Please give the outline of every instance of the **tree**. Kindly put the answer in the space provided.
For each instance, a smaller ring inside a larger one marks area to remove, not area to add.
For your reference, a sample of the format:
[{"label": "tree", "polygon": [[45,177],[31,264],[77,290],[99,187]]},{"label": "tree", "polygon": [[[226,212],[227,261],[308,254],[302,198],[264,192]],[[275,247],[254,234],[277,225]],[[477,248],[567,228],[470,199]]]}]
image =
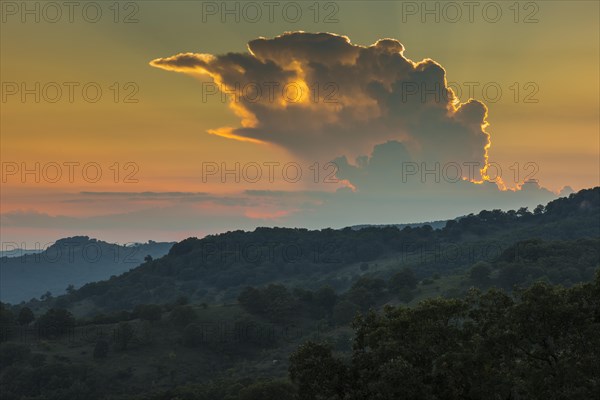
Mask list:
[{"label": "tree", "polygon": [[146,305],[140,305],[136,306],[134,310],[134,314],[139,318],[143,320],[154,322],[160,320],[162,315],[162,308],[160,305],[152,304]]},{"label": "tree", "polygon": [[153,261],[153,257],[150,255],[146,255],[144,258],[144,262],[147,263],[149,263]]},{"label": "tree", "polygon": [[469,272],[469,279],[478,285],[484,286],[490,283],[490,279],[491,269],[488,263],[483,261],[480,261],[473,265]]},{"label": "tree", "polygon": [[418,281],[412,269],[405,267],[399,272],[393,275],[390,280],[389,287],[392,291],[396,292],[403,288],[416,289]]},{"label": "tree", "polygon": [[263,297],[265,306],[264,311],[266,317],[275,322],[282,322],[289,319],[291,317],[296,305],[295,299],[284,285],[276,284],[269,284],[263,291],[262,297]]},{"label": "tree", "polygon": [[174,308],[171,312],[170,317],[170,321],[174,323],[175,325],[183,327],[189,324],[197,319],[197,315],[194,309],[191,306],[186,305],[182,306],[178,306]]},{"label": "tree", "polygon": [[346,294],[346,298],[352,302],[360,306],[362,310],[366,310],[375,305],[381,300],[385,286],[386,286],[384,281],[380,279],[375,279],[364,276],[357,280]]},{"label": "tree", "polygon": [[75,319],[71,313],[64,309],[51,309],[37,319],[37,324],[39,332],[42,337],[56,337],[72,331],[75,326]]},{"label": "tree", "polygon": [[29,307],[24,307],[20,309],[17,319],[17,322],[22,326],[28,325],[35,319],[34,315],[32,311]]},{"label": "tree", "polygon": [[314,295],[315,300],[317,304],[321,307],[329,314],[331,314],[333,308],[337,301],[338,297],[334,289],[329,286],[324,286],[317,290]]},{"label": "tree", "polygon": [[250,313],[254,314],[258,314],[262,312],[264,307],[261,291],[253,287],[246,287],[240,294],[238,297],[238,301],[243,308]]},{"label": "tree", "polygon": [[540,204],[541,205],[536,206],[533,213],[535,215],[540,215],[544,213],[545,209],[545,207],[544,206]]},{"label": "tree", "polygon": [[14,321],[14,315],[10,310],[5,304],[0,302],[0,325],[5,326],[12,324]]},{"label": "tree", "polygon": [[75,292],[75,288],[73,284],[69,284],[66,289],[67,294],[73,294]]},{"label": "tree", "polygon": [[397,296],[399,300],[405,303],[408,303],[413,300],[414,296],[413,291],[406,287],[403,287],[397,291]]},{"label": "tree", "polygon": [[45,301],[49,301],[52,297],[52,293],[49,291],[47,291],[47,292],[40,296],[40,300]]},{"label": "tree", "polygon": [[301,400],[339,400],[343,399],[347,384],[349,378],[347,368],[342,362],[334,357],[329,346],[312,342],[307,342],[299,347],[290,357],[289,375],[291,380],[298,386],[298,398]]},{"label": "tree", "polygon": [[333,309],[333,319],[336,324],[341,325],[348,325],[353,319],[360,310],[360,307],[353,303],[347,300],[342,300],[335,305]]},{"label": "tree", "polygon": [[109,344],[107,340],[100,338],[102,339],[98,339],[96,343],[94,348],[93,355],[94,359],[103,359],[107,357],[108,356],[109,348]]},{"label": "tree", "polygon": [[134,337],[134,330],[130,323],[126,322],[120,322],[115,332],[116,340],[117,345],[120,350],[126,350],[129,345]]},{"label": "tree", "polygon": [[202,327],[196,323],[191,323],[185,327],[183,334],[183,344],[188,347],[196,347],[203,342],[204,338],[203,331]]},{"label": "tree", "polygon": [[269,284],[266,288],[258,289],[252,287],[248,287],[243,290],[238,297],[241,306],[249,313],[265,317],[275,322],[281,322],[289,318],[296,305],[296,301],[292,295],[284,285],[276,284]]}]

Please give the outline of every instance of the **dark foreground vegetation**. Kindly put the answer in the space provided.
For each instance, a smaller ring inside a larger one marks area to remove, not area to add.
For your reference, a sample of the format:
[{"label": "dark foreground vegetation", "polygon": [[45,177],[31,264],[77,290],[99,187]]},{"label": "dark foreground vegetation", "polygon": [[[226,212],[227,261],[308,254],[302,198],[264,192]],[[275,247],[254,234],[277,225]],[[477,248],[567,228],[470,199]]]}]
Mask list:
[{"label": "dark foreground vegetation", "polygon": [[[385,306],[381,312],[371,311],[354,319],[352,344],[349,349],[350,336],[334,336],[335,328],[326,325],[323,338],[304,341],[290,356],[286,376],[268,376],[269,366],[264,367],[262,376],[246,377],[225,371],[218,379],[208,379],[202,383],[175,385],[183,375],[193,375],[187,368],[203,370],[216,365],[226,367],[229,358],[253,359],[259,365],[262,361],[259,350],[285,345],[299,337],[255,336],[256,343],[218,339],[211,343],[193,307],[177,305],[166,315],[170,323],[147,327],[144,333],[139,332],[139,322],[120,322],[110,336],[97,335],[94,346],[78,343],[74,338],[60,345],[50,339],[29,343],[11,341],[1,344],[2,368],[0,382],[4,399],[207,399],[311,399],[598,399],[600,388],[600,273],[593,282],[566,288],[539,283],[508,296],[503,290],[493,289],[483,292],[473,288],[461,299],[432,298],[419,302],[415,307]],[[68,314],[55,311],[40,317],[40,324],[52,323],[63,328],[75,322]],[[153,388],[162,379],[176,387],[168,389]],[[150,313],[136,316],[152,321],[152,310],[140,311]],[[47,335],[69,335],[65,330]],[[136,396],[135,391],[154,392]],[[127,364],[136,361],[135,368]]]},{"label": "dark foreground vegetation", "polygon": [[447,223],[445,228],[376,228],[312,231],[288,229],[259,229],[179,242],[163,259],[148,258],[139,267],[109,280],[88,284],[63,296],[50,296],[17,305],[0,304],[0,393],[3,399],[145,399],[276,400],[417,399],[600,399],[600,188],[594,188],[554,201],[531,212],[524,209],[512,212],[486,211]]}]

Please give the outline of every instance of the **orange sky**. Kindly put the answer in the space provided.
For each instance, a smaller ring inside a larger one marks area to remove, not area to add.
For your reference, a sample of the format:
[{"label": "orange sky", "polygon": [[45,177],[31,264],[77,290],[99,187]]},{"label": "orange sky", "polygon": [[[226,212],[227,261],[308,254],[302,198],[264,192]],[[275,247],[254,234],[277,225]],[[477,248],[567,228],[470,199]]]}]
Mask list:
[{"label": "orange sky", "polygon": [[[599,185],[599,11],[597,2],[536,2],[537,10],[526,8],[524,1],[517,17],[507,7],[498,23],[490,23],[476,11],[473,23],[463,19],[456,23],[429,18],[423,23],[419,15],[407,15],[398,2],[339,2],[335,22],[322,22],[329,10],[323,10],[317,23],[307,9],[299,22],[290,22],[277,13],[272,21],[222,23],[217,17],[203,15],[200,3],[182,2],[173,8],[161,2],[138,3],[134,24],[121,21],[135,9],[123,9],[117,19],[107,8],[97,23],[89,23],[77,12],[72,23],[64,18],[55,23],[22,19],[5,8],[0,36],[2,96],[0,115],[2,171],[1,214],[34,213],[81,218],[173,208],[173,199],[149,198],[97,200],[91,202],[82,192],[166,192],[207,193],[226,197],[249,190],[332,192],[346,184],[315,184],[310,174],[314,160],[299,159],[291,150],[274,145],[238,141],[208,134],[208,130],[241,126],[241,120],[217,94],[202,101],[202,83],[212,81],[164,71],[147,65],[151,60],[184,52],[219,54],[246,51],[246,42],[262,36],[272,38],[286,31],[333,32],[348,36],[354,44],[369,46],[385,36],[399,40],[406,48],[404,55],[415,62],[430,57],[445,68],[448,81],[460,88],[459,101],[469,101],[469,84],[474,89],[471,96],[486,104],[492,144],[489,159],[501,165],[508,187],[515,187],[514,173],[519,171],[519,182],[529,171],[524,166],[536,164],[535,179],[555,194],[566,185],[576,190]],[[143,226],[112,231],[104,227],[94,230],[100,235],[122,241],[142,233],[144,238],[185,236],[193,232],[211,232],[235,226],[235,217],[272,222],[305,209],[306,204],[280,202],[275,205],[264,199],[260,204],[238,204],[231,221],[200,229],[176,224],[161,230],[170,213],[161,218],[154,234]],[[273,182],[202,182],[202,164],[208,162],[244,165],[251,162],[300,163],[305,176],[293,184],[279,177]],[[50,238],[73,232],[69,228],[12,222],[2,227],[2,241]],[[33,168],[39,163],[40,181],[32,174],[19,177],[22,167]],[[217,214],[230,212],[210,202],[201,202]],[[90,175],[100,169],[103,175],[96,181],[81,170],[86,164]],[[61,166],[62,177],[52,183],[56,164]],[[523,19],[533,11],[537,22],[525,23]],[[23,89],[35,89],[38,81],[40,90],[22,97]],[[337,216],[328,223],[343,225],[343,216]],[[65,163],[74,163],[72,182]],[[502,89],[502,97],[495,100],[493,87]],[[98,87],[103,95],[94,99]],[[69,99],[69,85],[75,89]]]}]

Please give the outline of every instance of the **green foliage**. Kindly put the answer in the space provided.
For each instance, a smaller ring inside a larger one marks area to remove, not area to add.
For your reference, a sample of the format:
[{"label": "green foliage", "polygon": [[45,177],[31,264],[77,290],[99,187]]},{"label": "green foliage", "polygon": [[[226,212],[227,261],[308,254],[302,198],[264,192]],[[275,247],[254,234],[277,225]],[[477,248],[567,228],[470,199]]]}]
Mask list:
[{"label": "green foliage", "polygon": [[16,363],[25,361],[29,358],[31,351],[28,345],[17,343],[4,343],[0,345],[0,369],[6,368]]},{"label": "green foliage", "polygon": [[338,299],[338,297],[334,289],[329,286],[325,286],[317,290],[314,294],[314,299],[317,305],[319,306],[327,312],[327,314],[331,314],[332,311]]},{"label": "green foliage", "polygon": [[372,312],[355,322],[356,333],[351,361],[347,363],[334,357],[326,347],[310,343],[301,347],[290,358],[290,378],[298,385],[299,393],[307,398],[382,399],[480,399],[485,398],[582,399],[595,398],[600,392],[600,335],[600,273],[595,283],[576,286],[567,289],[540,283],[516,292],[513,298],[496,289],[483,293],[472,291],[466,299],[428,299],[413,307],[386,307],[382,313]]},{"label": "green foliage", "polygon": [[199,384],[182,386],[169,390],[145,396],[135,397],[136,400],[244,400],[261,399],[269,400],[274,399],[289,400],[294,399],[295,388],[288,381],[282,380],[261,380],[253,383],[243,379],[238,381],[228,380],[216,380]]},{"label": "green foliage", "polygon": [[184,327],[196,320],[198,316],[193,307],[188,305],[181,305],[176,307],[172,310],[169,318],[171,322],[178,326]]},{"label": "green foliage", "polygon": [[34,321],[35,317],[32,311],[29,307],[25,307],[21,308],[17,317],[17,321],[19,325],[23,326],[28,325],[32,322]]},{"label": "green foliage", "polygon": [[537,239],[531,239],[520,241],[509,247],[492,263],[492,267],[498,271],[498,277],[493,283],[505,289],[512,290],[515,285],[522,286],[528,286],[537,281],[544,280],[554,284],[560,284],[570,286],[576,283],[588,281],[592,278],[594,272],[600,265],[600,239],[583,239],[564,241],[545,241]]},{"label": "green foliage", "polygon": [[0,377],[0,384],[3,400],[32,399],[75,399],[100,400],[109,385],[106,381],[99,379],[97,375],[92,374],[88,366],[78,365],[71,365],[53,362],[32,368],[9,368]]},{"label": "green foliage", "polygon": [[186,326],[183,332],[183,344],[188,347],[196,347],[202,343],[204,339],[203,335],[204,333],[202,328],[200,324],[195,323],[191,323]]},{"label": "green foliage", "polygon": [[385,289],[385,283],[383,280],[364,276],[357,280],[346,294],[345,297],[350,301],[359,306],[363,310],[367,310],[371,307],[375,306],[381,299]]},{"label": "green foliage", "polygon": [[265,312],[265,306],[262,293],[260,290],[252,287],[246,287],[240,294],[238,298],[240,305],[250,313],[255,314],[261,314]]},{"label": "green foliage", "polygon": [[115,336],[117,347],[121,350],[127,350],[129,345],[135,337],[135,331],[131,324],[127,322],[120,322],[115,332]]},{"label": "green foliage", "polygon": [[[6,304],[0,302],[0,330],[4,331],[9,329],[9,327],[14,323],[15,317]],[[0,342],[6,339],[3,331],[0,335]]]},{"label": "green foliage", "polygon": [[40,336],[46,338],[52,338],[64,335],[72,331],[75,326],[75,318],[70,312],[64,309],[55,309],[51,308],[46,313],[39,317],[36,323]]},{"label": "green foliage", "polygon": [[154,304],[143,304],[135,307],[133,314],[140,319],[153,322],[161,319],[163,309],[160,305]]},{"label": "green foliage", "polygon": [[397,290],[397,297],[401,302],[408,303],[414,299],[414,295],[413,291],[406,287]]},{"label": "green foliage", "polygon": [[418,281],[413,270],[410,268],[403,268],[401,271],[393,275],[390,280],[389,285],[390,290],[396,292],[406,288],[410,290],[415,289],[417,285]]},{"label": "green foliage", "polygon": [[298,400],[326,400],[343,399],[349,379],[348,370],[346,366],[339,360],[332,355],[331,348],[327,345],[311,342],[307,342],[299,347],[290,357],[290,363],[289,372],[290,378],[298,387]]},{"label": "green foliage", "polygon": [[279,380],[275,381],[258,382],[250,385],[240,390],[239,395],[239,400],[292,400],[296,399],[295,394],[295,387],[288,381]]},{"label": "green foliage", "polygon": [[108,315],[102,314],[97,314],[88,322],[95,324],[112,324],[131,320],[133,318],[132,313],[123,310],[121,311],[115,312]]},{"label": "green foliage", "polygon": [[469,272],[469,276],[470,280],[474,282],[476,285],[483,286],[490,284],[490,275],[492,270],[488,263],[481,261],[472,266]]},{"label": "green foliage", "polygon": [[333,318],[334,322],[338,325],[347,325],[350,323],[360,310],[360,307],[353,303],[347,300],[342,300],[336,304],[333,310]]},{"label": "green foliage", "polygon": [[29,359],[29,361],[30,365],[34,368],[38,368],[42,366],[46,365],[46,355],[44,354],[36,353],[38,354],[33,354]]},{"label": "green foliage", "polygon": [[238,298],[240,305],[250,313],[262,316],[274,322],[282,322],[289,319],[293,316],[293,312],[296,305],[295,299],[285,286],[276,284],[272,284],[262,289],[258,289],[250,287],[244,289]]},{"label": "green foliage", "polygon": [[93,353],[93,358],[96,359],[103,359],[107,357],[109,352],[109,344],[107,340],[100,338],[102,339],[98,339],[95,345]]}]

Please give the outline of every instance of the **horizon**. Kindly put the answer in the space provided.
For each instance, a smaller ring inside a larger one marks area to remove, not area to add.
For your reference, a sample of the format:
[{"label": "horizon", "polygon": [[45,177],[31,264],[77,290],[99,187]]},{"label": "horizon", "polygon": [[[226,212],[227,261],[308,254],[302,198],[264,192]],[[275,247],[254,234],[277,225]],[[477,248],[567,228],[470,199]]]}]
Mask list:
[{"label": "horizon", "polygon": [[[113,244],[123,246],[146,244],[151,242],[166,243],[177,243],[185,239],[192,238],[203,239],[208,236],[221,235],[233,230],[208,233],[202,236],[189,236],[181,239],[163,240],[157,240],[150,238],[143,241],[134,241],[120,242],[84,234],[77,234],[57,238],[44,243],[38,241],[34,242],[34,248],[28,247],[20,247],[10,250],[5,250],[5,247],[24,244],[27,242],[20,242],[2,241],[3,248],[0,251],[4,253],[17,250],[24,251],[44,251],[49,246],[63,239],[68,239],[76,237],[86,237],[90,240],[94,240],[101,241],[108,244]],[[313,228],[305,228],[301,226],[257,226],[253,228],[243,229],[234,229],[234,231],[252,232],[261,228],[278,228],[297,229],[320,230],[329,229],[340,230],[348,228],[378,228],[414,225],[428,225],[432,223],[438,223],[461,219],[471,214],[477,215],[477,213],[484,210],[479,210],[476,212],[462,215],[451,218],[440,220],[391,223],[383,224],[374,224],[362,223],[338,227],[332,227],[328,226]],[[590,190],[598,187],[582,188],[581,190]],[[435,227],[432,229],[444,229]],[[516,209],[511,210],[516,211]]]}]

